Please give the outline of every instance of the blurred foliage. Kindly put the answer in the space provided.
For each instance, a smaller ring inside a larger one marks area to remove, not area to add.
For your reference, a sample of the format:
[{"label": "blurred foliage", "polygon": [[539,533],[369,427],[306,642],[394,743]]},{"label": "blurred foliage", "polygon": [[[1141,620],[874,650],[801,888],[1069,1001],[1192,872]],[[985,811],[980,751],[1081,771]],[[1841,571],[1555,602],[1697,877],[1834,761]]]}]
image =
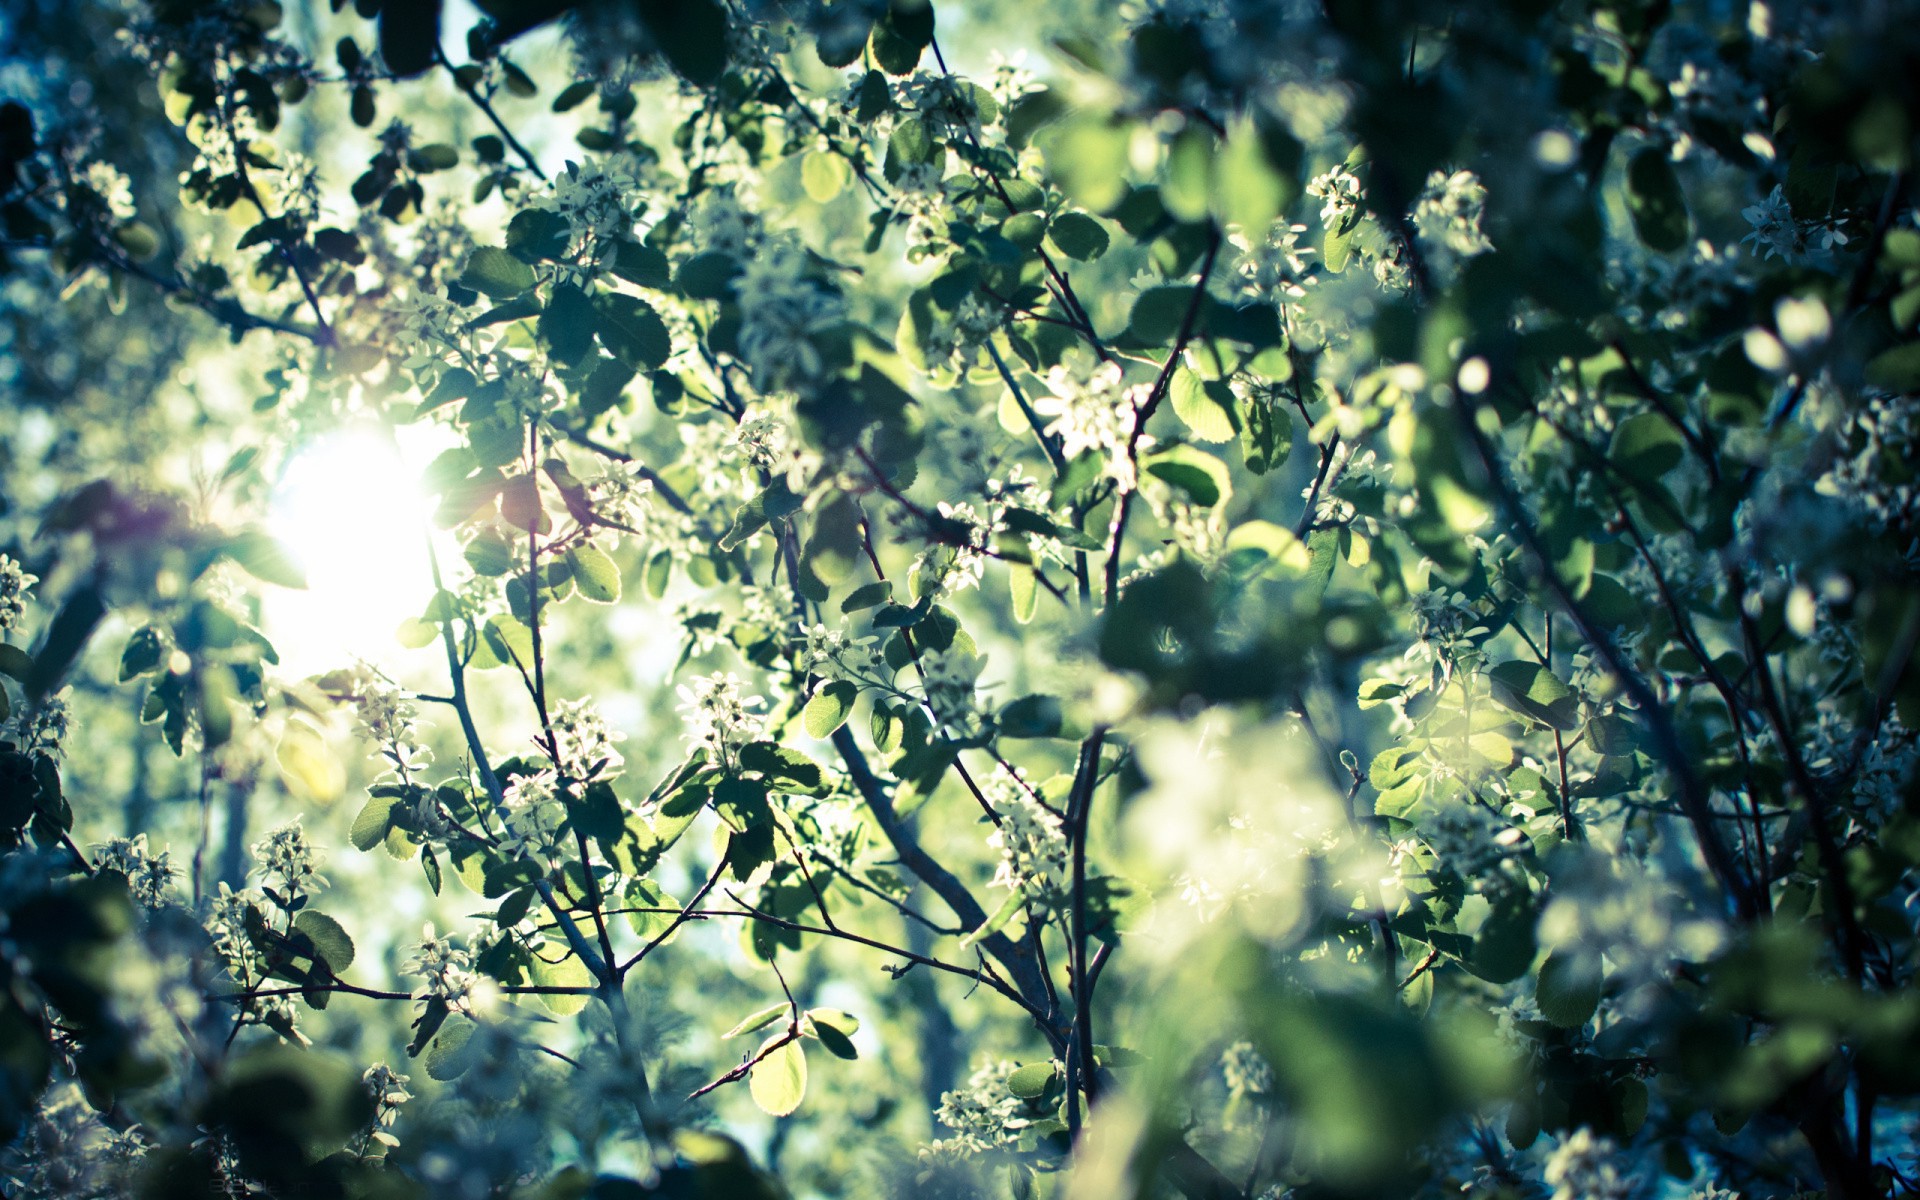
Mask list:
[{"label": "blurred foliage", "polygon": [[1920,1192],[1919,864],[1920,286],[1920,13],[1911,4],[1204,0],[1024,7],[897,0],[17,1],[0,15],[0,1174],[18,1197],[960,1197],[1880,1197]]}]

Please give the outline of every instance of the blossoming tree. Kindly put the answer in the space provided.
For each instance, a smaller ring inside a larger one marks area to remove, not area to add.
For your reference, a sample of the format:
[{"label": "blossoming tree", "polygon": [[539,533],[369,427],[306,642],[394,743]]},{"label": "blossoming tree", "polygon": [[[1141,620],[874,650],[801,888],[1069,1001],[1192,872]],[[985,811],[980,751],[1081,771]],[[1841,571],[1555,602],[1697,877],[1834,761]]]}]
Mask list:
[{"label": "blossoming tree", "polygon": [[[0,21],[0,366],[0,635],[0,1164],[13,1196],[1541,1196],[1883,1196],[1920,1189],[1913,654],[1920,635],[1914,453],[1920,381],[1920,23],[1911,5],[1200,0],[1060,7],[1043,47],[1018,12],[911,0],[340,0],[24,3]],[[399,528],[397,555],[298,621],[283,616],[330,522],[349,555]],[[303,453],[358,428],[317,525],[274,517]],[[405,619],[319,665],[302,648],[396,595]]]}]

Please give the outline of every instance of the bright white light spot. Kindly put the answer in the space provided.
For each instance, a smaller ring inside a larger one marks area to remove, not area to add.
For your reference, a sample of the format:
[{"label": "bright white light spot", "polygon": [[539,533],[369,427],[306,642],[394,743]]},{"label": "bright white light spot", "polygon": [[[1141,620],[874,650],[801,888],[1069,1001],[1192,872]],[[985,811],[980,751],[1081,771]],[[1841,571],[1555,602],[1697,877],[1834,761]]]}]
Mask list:
[{"label": "bright white light spot", "polygon": [[310,587],[302,591],[274,589],[266,599],[266,632],[281,655],[284,672],[299,677],[350,665],[357,657],[386,668],[404,653],[394,635],[402,620],[419,615],[433,592],[425,548],[434,504],[418,487],[422,454],[407,454],[384,429],[359,427],[333,432],[298,450],[289,461],[272,498],[267,526],[305,572]]},{"label": "bright white light spot", "polygon": [[1831,316],[1823,302],[1817,296],[1803,299],[1789,297],[1778,301],[1775,311],[1775,320],[1780,339],[1794,351],[1803,353],[1816,347],[1827,340],[1832,330]]},{"label": "bright white light spot", "polygon": [[1485,391],[1490,382],[1490,367],[1484,358],[1476,356],[1462,363],[1457,373],[1457,384],[1461,391],[1470,395],[1477,395]]},{"label": "bright white light spot", "polygon": [[1564,132],[1557,130],[1545,130],[1536,136],[1533,142],[1533,151],[1536,161],[1542,166],[1554,171],[1563,170],[1573,164],[1577,156],[1578,148],[1573,138]]},{"label": "bright white light spot", "polygon": [[1765,371],[1778,372],[1785,368],[1788,360],[1785,347],[1771,332],[1763,328],[1756,327],[1748,330],[1743,339],[1743,345],[1746,355],[1754,365]]}]

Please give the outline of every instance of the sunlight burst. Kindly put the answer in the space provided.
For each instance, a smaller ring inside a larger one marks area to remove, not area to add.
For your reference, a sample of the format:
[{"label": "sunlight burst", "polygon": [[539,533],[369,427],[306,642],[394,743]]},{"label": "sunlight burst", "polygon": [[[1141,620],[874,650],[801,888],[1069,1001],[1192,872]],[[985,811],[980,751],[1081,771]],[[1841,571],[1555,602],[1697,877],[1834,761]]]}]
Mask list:
[{"label": "sunlight burst", "polygon": [[[432,501],[418,486],[418,469],[407,464],[419,457],[383,430],[359,426],[330,433],[300,449],[290,459],[273,496],[268,526],[304,570],[310,585],[305,591],[277,590],[266,601],[267,632],[281,652],[285,668],[296,675],[325,671],[362,658],[386,670],[403,652],[394,635],[401,622],[420,613],[433,591],[424,543],[431,526]],[[400,429],[402,439],[416,430]]]}]

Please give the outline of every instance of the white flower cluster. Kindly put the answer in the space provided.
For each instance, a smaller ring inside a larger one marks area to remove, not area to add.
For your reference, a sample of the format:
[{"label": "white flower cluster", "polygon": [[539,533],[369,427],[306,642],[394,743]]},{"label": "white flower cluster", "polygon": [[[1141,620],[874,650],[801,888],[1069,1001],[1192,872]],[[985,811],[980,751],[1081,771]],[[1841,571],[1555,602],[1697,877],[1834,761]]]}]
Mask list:
[{"label": "white flower cluster", "polygon": [[619,237],[631,230],[643,184],[633,166],[625,159],[590,159],[583,163],[574,163],[554,177],[549,192],[533,199],[531,207],[557,214],[566,220],[575,246],[591,253],[593,244]]},{"label": "white flower cluster", "polygon": [[1274,1077],[1272,1067],[1250,1042],[1242,1040],[1227,1046],[1221,1056],[1220,1065],[1229,1092],[1237,1095],[1268,1096],[1274,1091]]},{"label": "white flower cluster", "polygon": [[249,909],[257,909],[260,898],[250,889],[235,893],[225,882],[221,882],[216,895],[211,898],[204,924],[215,950],[238,981],[245,984],[257,976],[262,965],[258,951],[247,931]]},{"label": "white flower cluster", "polygon": [[1358,178],[1344,165],[1340,165],[1315,177],[1306,186],[1306,193],[1323,200],[1320,215],[1323,225],[1331,230],[1348,226],[1359,218],[1364,193]]},{"label": "white flower cluster", "polygon": [[326,881],[316,870],[317,856],[302,827],[300,817],[270,831],[268,835],[250,848],[258,871],[266,878],[278,878],[285,886],[287,897],[325,885]]},{"label": "white flower cluster", "polygon": [[102,211],[109,221],[119,223],[131,220],[137,212],[128,177],[111,163],[97,160],[87,165],[80,175],[80,182],[97,198]]},{"label": "white flower cluster", "polygon": [[830,629],[822,623],[816,623],[804,631],[804,640],[797,650],[795,666],[809,675],[830,681],[855,679],[860,676],[876,674],[883,663],[874,647],[878,639],[874,637],[852,639],[842,630]]},{"label": "white flower cluster", "polygon": [[403,781],[432,761],[431,753],[415,736],[416,707],[401,691],[368,669],[357,676],[354,698],[360,730],[378,746],[376,754],[392,765],[393,772]]},{"label": "white flower cluster", "polygon": [[840,296],[819,276],[803,247],[783,238],[768,238],[746,261],[738,286],[741,315],[739,350],[753,372],[754,386],[764,393],[805,387],[821,378],[826,366],[815,339],[844,320],[845,306]]},{"label": "white flower cluster", "polygon": [[979,675],[986,663],[979,657],[954,650],[922,654],[917,663],[928,705],[941,723],[965,737],[977,731],[979,720],[973,701]]},{"label": "white flower cluster", "polygon": [[1271,226],[1263,242],[1256,245],[1244,234],[1237,231],[1229,235],[1229,242],[1241,253],[1235,270],[1244,290],[1256,298],[1277,303],[1306,297],[1306,287],[1317,281],[1307,273],[1305,257],[1313,251],[1298,244],[1300,237],[1308,227],[1280,221]]},{"label": "white flower cluster", "polygon": [[945,179],[938,163],[914,163],[901,168],[894,184],[893,204],[896,215],[906,217],[905,239],[909,261],[918,262],[930,255],[940,252],[949,239]]},{"label": "white flower cluster", "polygon": [[1476,802],[1464,801],[1441,805],[1419,818],[1418,834],[1431,850],[1442,868],[1458,874],[1475,892],[1500,891],[1513,882],[1504,869],[1509,859],[1525,840],[1525,832],[1501,819],[1488,808]]},{"label": "white flower cluster", "polygon": [[73,724],[72,712],[63,695],[55,695],[47,698],[16,718],[20,744],[26,752],[58,757],[64,752],[64,746]]},{"label": "white flower cluster", "polygon": [[409,364],[425,365],[429,362],[444,360],[449,353],[479,348],[478,334],[466,330],[466,320],[459,309],[444,296],[422,285],[407,296],[393,300],[389,308],[392,342]]},{"label": "white flower cluster", "polygon": [[1027,66],[1027,50],[1016,50],[1010,58],[995,50],[989,52],[988,74],[985,86],[998,104],[1004,109],[1028,94],[1045,90],[1036,73]]},{"label": "white flower cluster", "polygon": [[1012,1062],[1001,1061],[984,1065],[973,1072],[964,1088],[944,1093],[936,1115],[939,1121],[954,1132],[954,1136],[934,1142],[921,1153],[923,1157],[962,1158],[1009,1144],[1017,1139],[1023,1103],[1008,1090],[1007,1081],[1016,1068]]},{"label": "white flower cluster", "polygon": [[20,563],[7,555],[0,553],[0,634],[4,634],[16,626],[24,614],[28,594],[40,578],[25,572]]},{"label": "white flower cluster", "polygon": [[1790,264],[1823,266],[1830,263],[1833,251],[1849,241],[1834,223],[1799,219],[1793,215],[1790,203],[1781,186],[1776,185],[1761,202],[1742,209],[1741,215],[1752,228],[1741,242],[1754,244],[1769,259],[1778,257]]},{"label": "white flower cluster", "polygon": [[742,695],[740,679],[730,672],[717,672],[710,675],[696,677],[676,689],[682,703],[677,707],[688,723],[687,741],[695,747],[704,749],[713,762],[723,765],[730,764],[735,752],[761,736],[764,718],[752,710],[766,703],[763,697]]},{"label": "white flower cluster", "polygon": [[560,829],[566,818],[557,772],[551,768],[516,777],[503,788],[504,832],[500,845],[502,852],[516,858],[548,858],[558,849]]},{"label": "white flower cluster", "polygon": [[603,473],[585,481],[593,512],[599,519],[640,533],[651,510],[651,496],[655,489],[654,483],[626,465],[611,462]]},{"label": "white flower cluster", "polygon": [[991,884],[1019,890],[1031,903],[1044,908],[1062,904],[1070,890],[1070,850],[1061,817],[1044,805],[1024,779],[1014,779],[1001,775],[992,784],[992,804],[1002,818],[988,837],[988,845],[1001,856]]},{"label": "white flower cluster", "polygon": [[1538,936],[1544,949],[1564,951],[1577,959],[1603,955],[1621,989],[1612,1003],[1625,1007],[1636,998],[1628,993],[1637,986],[1663,983],[1677,961],[1698,962],[1709,958],[1725,944],[1726,930],[1720,921],[1690,911],[1675,900],[1680,894],[1671,882],[1628,860],[1593,850],[1556,873],[1554,893],[1539,919]]},{"label": "white flower cluster", "polygon": [[1920,395],[1868,396],[1842,418],[1834,432],[1836,447],[1833,459],[1815,485],[1815,490],[1861,512],[1876,532],[1908,527],[1920,516],[1920,488],[1907,481],[1911,465],[1920,455]]},{"label": "white flower cluster", "polygon": [[1416,204],[1413,216],[1416,231],[1422,240],[1434,246],[1442,247],[1460,257],[1470,257],[1491,249],[1492,245],[1483,232],[1482,227],[1487,191],[1479,176],[1468,169],[1450,173],[1436,171],[1429,177],[1426,188]]},{"label": "white flower cluster", "polygon": [[438,936],[432,922],[423,926],[422,939],[408,959],[404,973],[420,977],[423,982],[414,992],[414,1000],[424,1002],[438,997],[452,1012],[471,1014],[477,977],[472,970],[472,959],[468,951],[455,945],[451,938]]},{"label": "white flower cluster", "polygon": [[748,410],[729,438],[749,467],[757,470],[776,471],[784,468],[792,451],[792,438],[788,426],[778,418],[762,410]]},{"label": "white flower cluster", "polygon": [[589,699],[560,700],[553,706],[550,722],[555,741],[556,765],[570,777],[577,780],[611,779],[623,773],[624,759],[615,745],[626,739],[624,734],[610,728]]},{"label": "white flower cluster", "polygon": [[365,1142],[383,1147],[381,1151],[373,1151],[370,1144],[363,1152],[363,1157],[375,1157],[399,1145],[399,1138],[391,1131],[397,1120],[400,1107],[414,1096],[407,1088],[411,1077],[394,1071],[387,1063],[381,1062],[371,1065],[363,1074],[363,1083],[373,1103],[374,1112],[365,1136]]},{"label": "white flower cluster", "polygon": [[976,292],[963,298],[950,319],[940,321],[924,333],[922,349],[930,367],[953,363],[960,368],[971,366],[981,351],[989,346],[993,335],[1006,323],[1007,309],[1004,304]]},{"label": "white flower cluster", "polygon": [[1442,587],[1428,589],[1413,595],[1411,601],[1416,641],[1407,653],[1410,660],[1453,662],[1458,652],[1468,644],[1465,636],[1481,628],[1482,616],[1460,593]]},{"label": "white flower cluster", "polygon": [[[1043,433],[1061,438],[1063,455],[1069,460],[1083,453],[1093,453],[1105,459],[1102,472],[1124,492],[1137,487],[1137,467],[1127,454],[1127,444],[1135,429],[1139,408],[1150,388],[1146,385],[1123,386],[1121,367],[1111,360],[1098,366],[1084,384],[1076,381],[1068,368],[1056,365],[1046,376],[1050,395],[1036,397],[1032,406],[1039,415],[1052,418]],[[1143,434],[1139,440],[1139,449],[1149,448],[1151,440]]]},{"label": "white flower cluster", "polygon": [[705,192],[696,200],[689,215],[697,244],[707,250],[727,254],[744,261],[752,256],[763,234],[762,218],[739,202],[732,188],[716,188]]},{"label": "white flower cluster", "polygon": [[150,853],[146,835],[142,833],[130,838],[114,838],[98,847],[95,864],[98,869],[117,872],[126,879],[134,902],[148,909],[159,909],[172,901],[172,888],[177,872],[171,862],[170,852]]},{"label": "white flower cluster", "polygon": [[17,1200],[75,1200],[131,1194],[137,1169],[149,1147],[136,1129],[116,1131],[106,1125],[75,1082],[64,1078],[48,1086],[16,1139],[0,1159],[0,1176],[6,1195]]},{"label": "white flower cluster", "polygon": [[970,503],[950,503],[943,501],[935,506],[938,516],[951,523],[940,530],[938,540],[931,541],[917,556],[911,572],[917,594],[944,597],[979,585],[983,578],[986,559],[985,549],[993,533],[993,525]]},{"label": "white flower cluster", "polygon": [[1582,1126],[1564,1139],[1553,1151],[1544,1168],[1544,1181],[1552,1189],[1551,1200],[1630,1200],[1639,1190],[1637,1182],[1631,1175],[1622,1176],[1616,1161],[1618,1149],[1610,1139],[1596,1138],[1588,1127]]}]

